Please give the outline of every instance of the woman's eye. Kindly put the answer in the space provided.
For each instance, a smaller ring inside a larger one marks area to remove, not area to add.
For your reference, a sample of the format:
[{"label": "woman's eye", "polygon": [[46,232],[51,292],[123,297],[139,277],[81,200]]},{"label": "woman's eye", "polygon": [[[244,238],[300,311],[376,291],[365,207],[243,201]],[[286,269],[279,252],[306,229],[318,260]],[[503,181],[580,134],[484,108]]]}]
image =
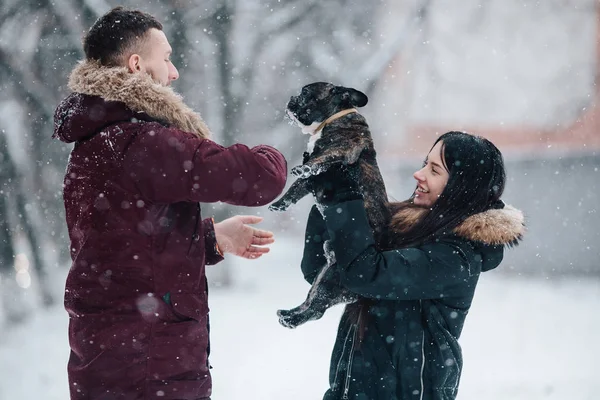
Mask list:
[{"label": "woman's eye", "polygon": [[439,173],[434,169],[436,168],[432,168],[432,172],[437,175]]}]

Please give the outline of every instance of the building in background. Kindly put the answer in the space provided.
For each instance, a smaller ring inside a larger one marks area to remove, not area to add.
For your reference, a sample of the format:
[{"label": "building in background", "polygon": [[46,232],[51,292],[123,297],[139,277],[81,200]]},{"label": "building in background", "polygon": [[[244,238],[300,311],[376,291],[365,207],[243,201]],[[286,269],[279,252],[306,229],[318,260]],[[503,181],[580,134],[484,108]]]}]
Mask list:
[{"label": "building in background", "polygon": [[600,212],[598,204],[600,193],[600,118],[598,77],[600,61],[600,11],[594,0],[551,2],[501,0],[456,2],[438,1],[389,2],[382,15],[381,35],[393,31],[395,25],[411,17],[421,7],[403,50],[387,71],[370,103],[369,112],[378,116],[370,119],[376,138],[380,161],[394,197],[404,199],[413,189],[412,171],[419,166],[438,134],[451,130],[462,130],[487,137],[499,147],[505,156],[509,178],[504,198],[526,213],[529,232],[523,245],[506,255],[505,269],[520,273],[550,275],[567,273],[600,274],[597,260],[600,256]]}]

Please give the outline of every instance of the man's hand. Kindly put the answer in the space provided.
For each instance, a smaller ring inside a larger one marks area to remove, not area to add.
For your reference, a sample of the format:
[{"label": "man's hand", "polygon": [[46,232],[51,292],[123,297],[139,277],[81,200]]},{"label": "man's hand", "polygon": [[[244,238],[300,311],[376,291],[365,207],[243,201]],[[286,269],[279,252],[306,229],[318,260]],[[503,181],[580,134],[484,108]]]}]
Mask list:
[{"label": "man's hand", "polygon": [[255,216],[246,216],[238,215],[214,224],[215,234],[218,245],[223,253],[230,253],[248,259],[257,259],[271,250],[267,247],[258,247],[274,243],[273,233],[268,231],[257,229],[247,224],[255,224],[261,222],[264,218]]}]

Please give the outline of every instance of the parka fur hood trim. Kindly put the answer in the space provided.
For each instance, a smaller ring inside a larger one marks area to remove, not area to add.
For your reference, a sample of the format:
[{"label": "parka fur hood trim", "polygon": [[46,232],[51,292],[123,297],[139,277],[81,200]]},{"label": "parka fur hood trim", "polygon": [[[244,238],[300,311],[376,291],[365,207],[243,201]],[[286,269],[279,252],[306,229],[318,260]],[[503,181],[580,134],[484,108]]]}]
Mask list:
[{"label": "parka fur hood trim", "polygon": [[[512,246],[517,244],[522,238],[525,232],[525,219],[523,213],[519,210],[507,204],[503,209],[491,209],[484,212],[473,215],[469,217],[452,231],[457,235],[469,240],[483,243],[489,245],[505,245]],[[391,232],[398,234],[404,233],[420,219],[427,211],[426,209],[414,208],[405,206],[400,208],[393,216],[390,225]]]},{"label": "parka fur hood trim", "polygon": [[147,73],[131,73],[124,67],[106,67],[95,61],[86,60],[80,62],[72,71],[69,78],[68,86],[72,91],[83,94],[100,97],[107,101],[115,101],[122,102],[133,111],[145,113],[156,120],[170,124],[184,131],[195,134],[201,138],[206,138],[210,137],[210,131],[201,117],[184,103],[183,98],[172,89],[155,82]]}]

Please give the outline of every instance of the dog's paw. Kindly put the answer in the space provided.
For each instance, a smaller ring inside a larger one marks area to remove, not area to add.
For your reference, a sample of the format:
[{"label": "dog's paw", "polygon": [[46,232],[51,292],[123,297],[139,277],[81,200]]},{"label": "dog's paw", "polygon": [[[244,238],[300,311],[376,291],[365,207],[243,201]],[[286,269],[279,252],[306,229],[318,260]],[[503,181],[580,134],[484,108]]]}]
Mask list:
[{"label": "dog's paw", "polygon": [[288,208],[288,205],[283,202],[279,201],[268,206],[268,209],[271,211],[279,212],[284,211]]},{"label": "dog's paw", "polygon": [[293,329],[311,320],[315,320],[319,319],[323,316],[323,312],[316,311],[309,308],[301,310],[300,312],[300,308],[289,310],[278,310],[277,314],[279,317],[279,323],[283,326],[288,328]]},{"label": "dog's paw", "polygon": [[286,328],[293,329],[297,326],[289,323],[290,317],[290,311],[288,310],[279,310],[278,309],[277,314],[279,318],[279,323]]},{"label": "dog's paw", "polygon": [[313,170],[310,166],[306,165],[302,165],[292,168],[291,173],[291,174],[296,177],[301,178],[307,178],[313,175]]}]

